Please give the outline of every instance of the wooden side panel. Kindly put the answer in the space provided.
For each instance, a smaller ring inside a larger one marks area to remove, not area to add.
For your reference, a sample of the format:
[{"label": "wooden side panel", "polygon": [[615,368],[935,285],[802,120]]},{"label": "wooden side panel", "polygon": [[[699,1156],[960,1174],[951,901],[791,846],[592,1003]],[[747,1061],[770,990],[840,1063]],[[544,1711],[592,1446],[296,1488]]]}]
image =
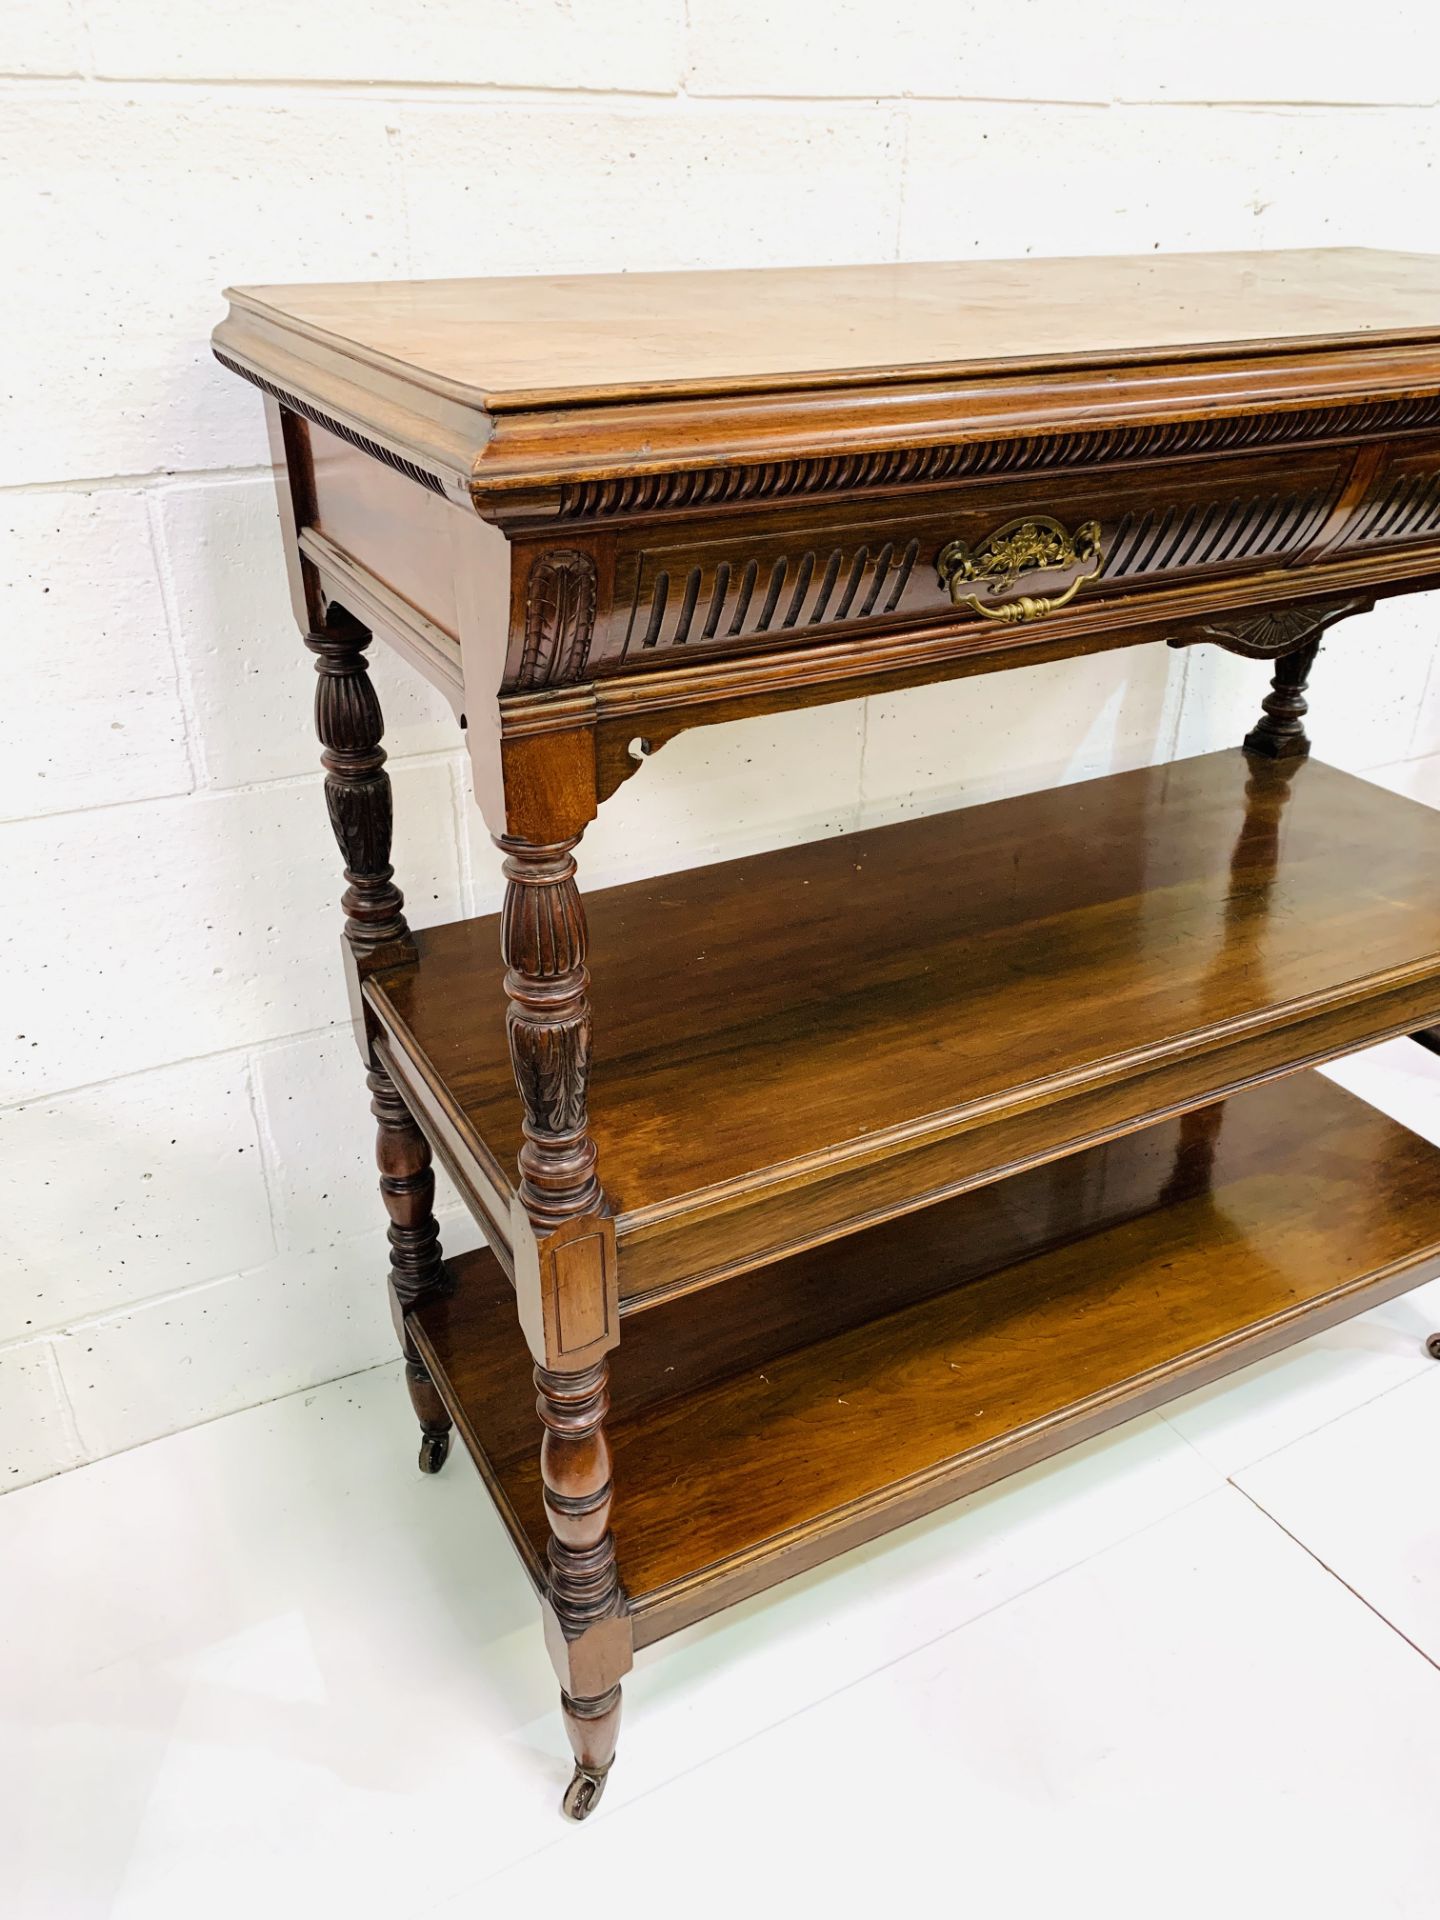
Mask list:
[{"label": "wooden side panel", "polygon": [[428,620],[456,639],[459,625],[450,553],[450,521],[463,510],[315,425],[309,428],[314,467],[314,526],[336,547],[361,565]]}]

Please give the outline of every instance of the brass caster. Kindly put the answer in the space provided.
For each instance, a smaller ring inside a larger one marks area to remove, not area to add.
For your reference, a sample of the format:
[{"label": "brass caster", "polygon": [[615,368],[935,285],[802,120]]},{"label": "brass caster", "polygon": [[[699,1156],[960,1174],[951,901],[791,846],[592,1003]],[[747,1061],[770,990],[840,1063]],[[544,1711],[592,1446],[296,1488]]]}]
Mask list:
[{"label": "brass caster", "polygon": [[451,1433],[448,1429],[441,1433],[423,1433],[419,1453],[419,1467],[422,1473],[429,1474],[438,1473],[448,1457],[451,1441]]},{"label": "brass caster", "polygon": [[588,1769],[578,1764],[562,1799],[562,1812],[569,1820],[583,1822],[598,1804],[603,1792],[609,1768],[598,1770]]},{"label": "brass caster", "polygon": [[1440,1360],[1440,1331],[1429,1336],[1426,1342],[1426,1351],[1432,1359]]}]

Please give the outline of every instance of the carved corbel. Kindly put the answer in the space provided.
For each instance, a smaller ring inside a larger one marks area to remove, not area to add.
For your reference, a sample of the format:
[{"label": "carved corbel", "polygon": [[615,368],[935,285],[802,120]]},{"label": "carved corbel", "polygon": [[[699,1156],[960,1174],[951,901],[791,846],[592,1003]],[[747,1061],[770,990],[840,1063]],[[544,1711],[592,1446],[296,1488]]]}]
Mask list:
[{"label": "carved corbel", "polygon": [[1324,630],[1342,619],[1373,608],[1374,595],[1354,595],[1339,600],[1269,608],[1223,616],[1199,623],[1168,640],[1173,647],[1209,642],[1244,658],[1276,661],[1270,692],[1262,700],[1262,715],[1243,741],[1245,751],[1279,761],[1306,757],[1311,744],[1302,722],[1309,708],[1304,695]]},{"label": "carved corbel", "polygon": [[1168,644],[1176,648],[1209,642],[1232,654],[1251,659],[1277,659],[1318,641],[1328,627],[1349,616],[1370,610],[1374,604],[1374,596],[1357,595],[1334,601],[1306,603],[1217,616],[1171,637]]}]

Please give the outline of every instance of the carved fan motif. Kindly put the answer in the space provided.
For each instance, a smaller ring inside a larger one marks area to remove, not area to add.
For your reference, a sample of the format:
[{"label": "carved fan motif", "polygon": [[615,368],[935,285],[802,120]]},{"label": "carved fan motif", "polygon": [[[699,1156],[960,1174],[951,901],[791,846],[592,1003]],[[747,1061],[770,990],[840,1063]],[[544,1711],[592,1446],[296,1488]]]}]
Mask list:
[{"label": "carved fan motif", "polygon": [[1249,616],[1240,616],[1225,622],[1207,623],[1200,628],[1200,637],[1216,642],[1226,650],[1251,659],[1271,659],[1296,651],[1348,614],[1368,610],[1374,599],[1355,597],[1344,601],[1267,609]]}]

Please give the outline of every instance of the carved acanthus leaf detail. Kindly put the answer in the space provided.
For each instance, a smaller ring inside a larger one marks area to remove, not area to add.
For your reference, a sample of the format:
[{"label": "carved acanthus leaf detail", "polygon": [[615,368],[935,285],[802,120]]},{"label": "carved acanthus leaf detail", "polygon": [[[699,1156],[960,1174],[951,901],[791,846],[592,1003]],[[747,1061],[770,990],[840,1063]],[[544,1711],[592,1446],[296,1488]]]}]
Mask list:
[{"label": "carved acanthus leaf detail", "polygon": [[585,1127],[591,1031],[587,1012],[567,1023],[544,1025],[513,1016],[509,1022],[512,1062],[518,1090],[532,1123],[547,1134],[564,1135]]},{"label": "carved acanthus leaf detail", "polygon": [[528,577],[523,650],[515,685],[522,690],[573,683],[583,678],[593,637],[596,609],[596,569],[590,555],[574,550],[557,550],[542,554],[533,564]]}]

